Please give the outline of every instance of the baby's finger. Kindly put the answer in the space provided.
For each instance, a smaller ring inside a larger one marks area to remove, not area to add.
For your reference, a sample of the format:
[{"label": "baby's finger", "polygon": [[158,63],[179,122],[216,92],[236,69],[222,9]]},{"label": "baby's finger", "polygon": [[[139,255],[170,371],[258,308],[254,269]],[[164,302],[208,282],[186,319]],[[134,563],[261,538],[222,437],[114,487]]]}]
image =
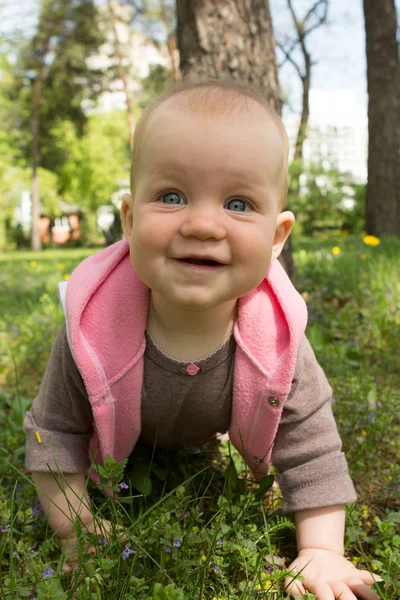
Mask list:
[{"label": "baby's finger", "polygon": [[[335,600],[338,596],[334,594],[329,584],[321,580],[316,579],[311,581],[305,581],[304,584],[305,588],[315,595],[318,600]],[[341,600],[344,600],[341,595]]]},{"label": "baby's finger", "polygon": [[305,595],[306,591],[303,585],[302,584],[299,580],[295,580],[295,581],[291,578],[286,578],[285,581],[285,591],[293,598],[295,594],[301,597]]},{"label": "baby's finger", "polygon": [[69,575],[73,573],[74,571],[73,566],[69,563],[64,563],[63,567],[62,568],[62,574],[65,575]]},{"label": "baby's finger", "polygon": [[364,583],[368,585],[372,585],[376,582],[380,582],[383,581],[381,577],[377,575],[373,574],[366,570],[357,570],[357,575]]},{"label": "baby's finger", "polygon": [[[361,579],[357,577],[346,578],[346,584],[353,594],[351,596],[352,600],[357,597],[365,600],[379,600],[379,597],[374,590],[373,590],[365,583]],[[337,590],[333,586],[339,584],[336,581],[335,584],[332,584],[332,589]]]}]

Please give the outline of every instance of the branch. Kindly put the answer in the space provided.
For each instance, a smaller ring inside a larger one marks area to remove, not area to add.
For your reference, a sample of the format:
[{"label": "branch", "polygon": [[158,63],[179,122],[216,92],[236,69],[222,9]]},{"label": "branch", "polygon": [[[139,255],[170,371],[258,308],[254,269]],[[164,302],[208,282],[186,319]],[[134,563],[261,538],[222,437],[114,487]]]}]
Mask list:
[{"label": "branch", "polygon": [[[313,31],[325,23],[327,20],[329,4],[329,0],[317,0],[311,7],[307,13],[303,20],[300,21],[297,16],[293,7],[292,0],[287,0],[289,9],[291,13],[293,21],[298,34],[299,40],[304,39]],[[317,21],[307,29],[306,25],[308,22],[317,11],[320,6],[324,7],[323,13]]]},{"label": "branch", "polygon": [[[291,56],[278,41],[276,44],[284,54],[286,58],[286,60],[282,62],[279,66],[279,68],[287,61],[288,61],[293,65],[302,81],[304,77],[304,76],[300,69],[300,68],[293,58]],[[297,46],[297,41],[296,44]]]},{"label": "branch", "polygon": [[[282,66],[287,61],[291,62],[292,65],[296,67],[298,74],[302,76],[299,68],[292,57],[293,50],[300,44],[305,61],[309,60],[309,55],[305,43],[306,37],[313,31],[325,23],[327,19],[329,4],[329,0],[318,0],[311,6],[303,20],[299,20],[293,7],[292,0],[287,0],[288,5],[297,34],[297,38],[292,43],[289,49],[287,51],[283,46],[283,44],[277,43],[277,45],[285,55],[286,59],[278,66]],[[322,5],[324,9],[323,13],[317,21],[307,29],[306,24]]]}]

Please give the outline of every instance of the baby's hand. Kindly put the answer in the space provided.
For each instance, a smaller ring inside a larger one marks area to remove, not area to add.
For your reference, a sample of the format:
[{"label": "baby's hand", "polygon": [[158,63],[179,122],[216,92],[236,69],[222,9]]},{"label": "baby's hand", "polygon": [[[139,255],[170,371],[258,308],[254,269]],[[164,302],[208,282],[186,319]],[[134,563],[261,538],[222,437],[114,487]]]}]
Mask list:
[{"label": "baby's hand", "polygon": [[[332,552],[315,549],[305,549],[300,551],[298,556],[289,567],[294,575],[285,579],[285,589],[292,597],[296,594],[302,597],[308,589],[319,600],[334,600],[338,598],[342,600],[355,600],[359,598],[365,600],[379,600],[379,596],[368,586],[377,581],[381,581],[380,577],[371,575],[368,571],[358,569],[344,557]],[[296,573],[303,577],[302,581],[294,578]]]},{"label": "baby's hand", "polygon": [[[73,531],[68,538],[60,538],[60,545],[66,560],[63,566],[62,571],[63,574],[72,574],[78,569],[79,547],[76,535]],[[115,529],[109,521],[105,519],[98,519],[87,528],[88,532],[95,533],[103,542],[109,540],[110,533]],[[85,547],[86,554],[95,554],[96,550],[95,546]],[[121,527],[121,540],[125,539]]]}]

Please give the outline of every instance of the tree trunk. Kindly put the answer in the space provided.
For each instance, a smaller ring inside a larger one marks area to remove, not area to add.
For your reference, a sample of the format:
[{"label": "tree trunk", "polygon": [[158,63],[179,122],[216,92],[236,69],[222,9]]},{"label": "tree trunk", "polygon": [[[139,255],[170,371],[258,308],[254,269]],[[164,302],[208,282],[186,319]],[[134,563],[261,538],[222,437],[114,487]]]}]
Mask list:
[{"label": "tree trunk", "polygon": [[31,207],[32,221],[31,245],[32,251],[41,251],[40,224],[40,204],[39,183],[38,174],[39,152],[39,138],[40,116],[40,107],[42,80],[42,72],[39,70],[33,83],[33,105],[32,128],[32,182],[31,199],[32,209]]},{"label": "tree trunk", "polygon": [[129,91],[128,82],[128,78],[124,64],[124,57],[121,48],[121,44],[119,39],[117,26],[118,22],[118,18],[114,10],[113,5],[111,0],[108,0],[107,5],[114,38],[114,55],[117,61],[117,67],[119,76],[122,82],[125,95],[125,100],[126,104],[128,125],[130,134],[129,139],[131,150],[133,143],[133,138],[135,127],[135,121],[134,119],[132,102]]},{"label": "tree trunk", "polygon": [[[199,80],[213,78],[218,79],[227,74],[233,79],[254,84],[264,95],[279,114],[282,106],[281,90],[279,86],[274,34],[268,0],[237,0],[233,2],[229,0],[177,0],[177,37],[180,54],[180,64],[183,75],[190,70]],[[293,276],[293,261],[288,241],[282,254],[282,262],[289,275]]]},{"label": "tree trunk", "polygon": [[399,50],[396,34],[397,23],[394,0],[364,0],[369,104],[368,106],[369,132],[368,177],[366,215],[366,229],[368,233],[378,236],[385,235],[400,235],[400,73]]},{"label": "tree trunk", "polygon": [[172,69],[174,81],[177,82],[181,80],[181,72],[179,66],[179,54],[176,43],[176,38],[173,30],[171,16],[169,13],[165,0],[161,0],[160,9],[160,15],[162,22],[163,22],[167,32],[167,45],[168,51],[170,58],[171,69]]}]

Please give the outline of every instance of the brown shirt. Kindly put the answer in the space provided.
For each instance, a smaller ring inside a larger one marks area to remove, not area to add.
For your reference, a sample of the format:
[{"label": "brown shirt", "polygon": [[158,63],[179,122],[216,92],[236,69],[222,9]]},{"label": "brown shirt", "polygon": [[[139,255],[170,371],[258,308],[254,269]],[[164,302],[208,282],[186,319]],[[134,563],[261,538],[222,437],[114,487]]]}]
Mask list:
[{"label": "brown shirt", "polygon": [[[305,336],[300,345],[291,392],[284,407],[272,454],[272,461],[278,472],[278,479],[284,498],[284,512],[355,501],[356,497],[331,409],[331,389]],[[229,429],[231,418],[234,360],[236,344],[233,336],[215,352],[204,359],[193,362],[199,369],[195,375],[190,375],[187,368],[191,363],[176,361],[162,352],[146,331],[141,414],[141,431],[139,443],[171,450],[200,445],[219,433],[224,433]],[[86,471],[89,466],[88,449],[93,430],[93,418],[90,404],[84,384],[70,351],[64,325],[61,329],[54,345],[39,392],[25,418],[24,425],[27,433],[26,454],[26,468],[30,471],[47,471],[49,467],[70,473]],[[36,431],[40,434],[41,444],[37,440]]]}]

